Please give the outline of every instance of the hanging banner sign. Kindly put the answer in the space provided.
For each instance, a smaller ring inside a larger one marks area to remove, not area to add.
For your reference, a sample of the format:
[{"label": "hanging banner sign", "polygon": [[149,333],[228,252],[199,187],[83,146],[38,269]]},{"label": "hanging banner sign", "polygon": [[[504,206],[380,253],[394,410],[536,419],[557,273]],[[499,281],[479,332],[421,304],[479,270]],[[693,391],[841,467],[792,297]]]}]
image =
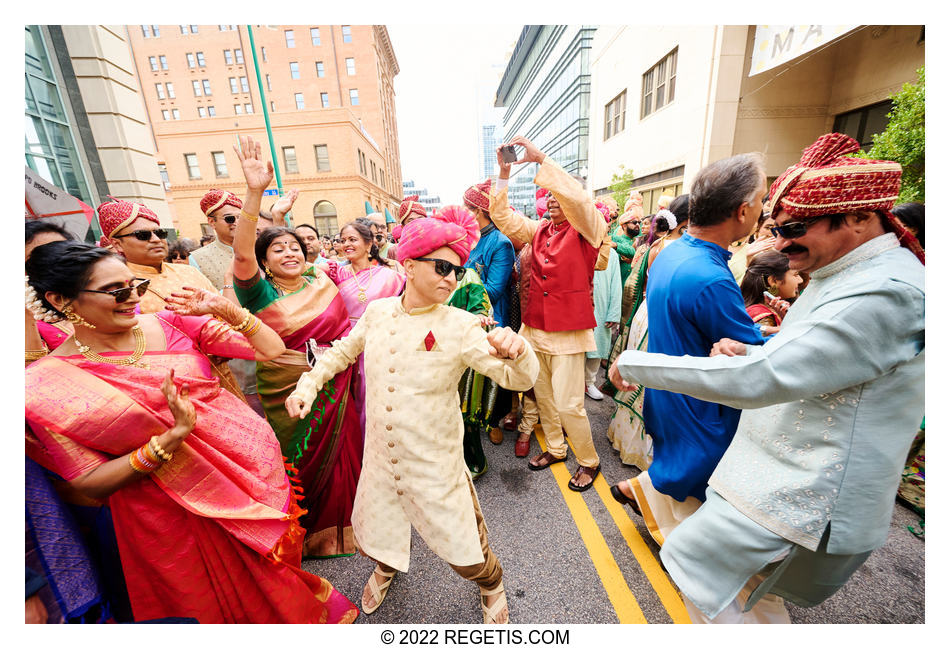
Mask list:
[{"label": "hanging banner sign", "polygon": [[834,40],[856,29],[860,25],[757,25],[749,76],[753,76],[781,65]]}]

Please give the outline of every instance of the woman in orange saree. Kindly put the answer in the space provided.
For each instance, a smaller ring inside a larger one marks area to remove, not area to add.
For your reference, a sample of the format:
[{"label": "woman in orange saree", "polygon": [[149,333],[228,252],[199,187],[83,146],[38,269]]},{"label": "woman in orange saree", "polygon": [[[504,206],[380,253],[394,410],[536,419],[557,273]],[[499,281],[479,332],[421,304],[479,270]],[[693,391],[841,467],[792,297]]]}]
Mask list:
[{"label": "woman in orange saree", "polygon": [[243,209],[235,230],[233,271],[235,292],[240,303],[278,333],[287,348],[278,358],[257,364],[258,395],[287,461],[298,470],[304,498],[302,504],[307,512],[300,520],[306,531],[304,557],[326,558],[356,553],[352,530],[351,516],[362,459],[362,435],[358,412],[352,394],[353,368],[343,370],[323,387],[306,419],[290,419],[283,404],[302,374],[310,369],[306,355],[316,356],[351,330],[347,311],[338,289],[324,272],[307,267],[304,244],[293,230],[277,227],[267,228],[257,237],[254,215],[258,214],[262,192],[272,178],[260,157],[260,147],[248,138],[242,138],[245,148],[241,158],[248,187]]},{"label": "woman in orange saree", "polygon": [[[297,521],[301,513],[272,431],[248,406],[219,386],[205,354],[264,359],[278,355],[283,347],[275,333],[219,296],[197,290],[172,299],[172,311],[136,316],[134,309],[142,284],[120,260],[107,251],[76,242],[57,242],[37,249],[27,266],[30,282],[45,310],[72,320],[77,333],[49,355],[33,363],[26,370],[27,453],[69,482],[82,494],[109,502],[135,620],[191,616],[203,623],[350,622],[357,616],[355,607],[327,581],[300,569],[303,530]],[[203,314],[215,314],[229,325]]]}]

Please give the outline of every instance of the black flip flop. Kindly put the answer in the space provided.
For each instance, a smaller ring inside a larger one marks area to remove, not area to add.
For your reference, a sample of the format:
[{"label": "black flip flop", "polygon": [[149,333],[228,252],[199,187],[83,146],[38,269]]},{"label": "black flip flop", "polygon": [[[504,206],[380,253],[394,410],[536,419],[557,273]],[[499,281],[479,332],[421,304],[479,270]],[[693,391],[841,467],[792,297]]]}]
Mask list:
[{"label": "black flip flop", "polygon": [[616,501],[621,504],[630,506],[631,508],[637,515],[642,517],[642,513],[635,499],[628,498],[619,488],[619,487],[615,485],[610,488],[611,494]]}]

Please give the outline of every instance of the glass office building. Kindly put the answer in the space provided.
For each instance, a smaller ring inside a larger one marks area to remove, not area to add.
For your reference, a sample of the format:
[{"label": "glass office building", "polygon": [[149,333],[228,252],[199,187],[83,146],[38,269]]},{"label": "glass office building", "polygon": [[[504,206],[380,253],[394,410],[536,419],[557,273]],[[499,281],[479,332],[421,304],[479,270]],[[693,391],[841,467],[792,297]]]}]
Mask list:
[{"label": "glass office building", "polygon": [[[590,104],[590,53],[595,27],[571,25],[527,25],[522,31],[497,90],[495,106],[505,108],[503,125],[505,141],[516,135],[524,135],[568,172],[586,178],[588,173],[588,144]],[[517,170],[510,183],[509,200],[512,206],[535,219],[535,186],[532,181],[537,169],[533,163]]]}]

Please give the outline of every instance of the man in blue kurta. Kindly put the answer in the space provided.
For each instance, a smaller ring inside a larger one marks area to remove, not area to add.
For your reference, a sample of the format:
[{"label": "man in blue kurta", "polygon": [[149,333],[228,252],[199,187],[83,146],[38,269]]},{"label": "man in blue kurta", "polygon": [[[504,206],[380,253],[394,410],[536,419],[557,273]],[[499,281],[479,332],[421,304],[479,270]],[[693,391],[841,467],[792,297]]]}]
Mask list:
[{"label": "man in blue kurta", "polygon": [[[698,172],[689,195],[689,232],[663,249],[650,268],[646,297],[649,322],[648,351],[673,356],[706,356],[714,343],[725,337],[756,345],[765,342],[746,312],[741,292],[728,268],[728,243],[747,235],[756,224],[766,192],[766,179],[760,155],[744,154],[713,163]],[[646,389],[643,410],[645,427],[654,440],[653,461],[648,470],[613,487],[614,497],[642,514],[652,536],[661,546],[669,532],[702,504],[708,479],[735,433],[741,411],[671,391]]]},{"label": "man in blue kurta", "polygon": [[[898,196],[901,170],[897,163],[846,157],[860,148],[856,141],[842,134],[827,134],[806,150],[801,160],[773,183],[770,196],[777,250],[788,256],[790,269],[811,273],[811,282],[786,315],[779,333],[762,346],[751,346],[727,339],[715,343],[710,358],[664,356],[633,351],[624,352],[612,372],[612,380],[680,392],[744,410],[736,435],[710,479],[705,505],[674,530],[660,552],[664,565],[680,589],[693,622],[789,621],[781,599],[812,607],[832,595],[886,538],[904,460],[923,412],[924,334],[924,251],[889,211]],[[751,617],[766,603],[771,615]]]},{"label": "man in blue kurta", "polygon": [[470,187],[463,196],[464,205],[474,214],[480,229],[480,237],[465,266],[476,270],[485,287],[492,305],[494,319],[500,327],[508,326],[508,284],[511,276],[515,255],[512,243],[493,223],[489,215],[489,200],[490,180]]}]

